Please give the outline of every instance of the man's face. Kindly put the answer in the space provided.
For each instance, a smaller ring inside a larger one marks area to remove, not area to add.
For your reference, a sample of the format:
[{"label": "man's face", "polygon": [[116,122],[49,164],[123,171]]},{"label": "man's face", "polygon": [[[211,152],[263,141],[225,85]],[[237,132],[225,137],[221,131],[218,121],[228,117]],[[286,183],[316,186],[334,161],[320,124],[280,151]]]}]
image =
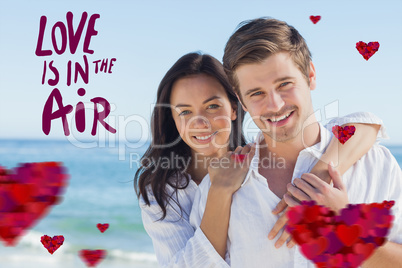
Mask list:
[{"label": "man's face", "polygon": [[314,89],[316,85],[315,78],[315,70],[313,64],[310,63],[309,81],[310,86],[301,72],[294,63],[288,52],[280,52],[266,58],[262,63],[246,64],[239,67],[235,72],[238,79],[240,92],[243,102],[243,108],[248,111],[255,123],[264,133],[277,142],[284,142],[292,140],[301,135],[301,130],[307,119],[313,112],[310,90]]}]

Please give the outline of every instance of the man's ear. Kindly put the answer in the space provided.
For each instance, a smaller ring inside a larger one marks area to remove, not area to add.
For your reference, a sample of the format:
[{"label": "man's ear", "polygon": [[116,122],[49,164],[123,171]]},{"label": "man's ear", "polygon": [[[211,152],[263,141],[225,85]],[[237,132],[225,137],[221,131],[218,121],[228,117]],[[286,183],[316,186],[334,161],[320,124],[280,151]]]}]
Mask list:
[{"label": "man's ear", "polygon": [[310,90],[314,90],[316,87],[316,73],[314,65],[312,61],[310,61],[309,76]]},{"label": "man's ear", "polygon": [[240,97],[237,93],[235,93],[237,98],[238,98],[239,102],[241,105],[244,111],[247,112],[247,109],[243,103],[241,98]]}]

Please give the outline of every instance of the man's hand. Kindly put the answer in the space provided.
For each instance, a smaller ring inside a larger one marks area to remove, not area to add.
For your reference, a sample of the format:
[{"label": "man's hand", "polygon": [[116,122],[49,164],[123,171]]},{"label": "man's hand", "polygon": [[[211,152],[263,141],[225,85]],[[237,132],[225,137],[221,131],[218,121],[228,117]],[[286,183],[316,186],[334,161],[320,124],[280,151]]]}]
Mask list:
[{"label": "man's hand", "polygon": [[[287,206],[293,206],[300,205],[300,201],[309,200],[315,200],[318,205],[323,205],[328,207],[335,211],[338,211],[347,206],[348,200],[346,188],[342,181],[340,174],[330,163],[328,166],[329,173],[334,183],[333,187],[328,184],[313,174],[307,173],[302,175],[302,179],[295,179],[295,184],[301,188],[296,187],[291,184],[288,184],[288,191],[272,212],[274,214],[278,214],[285,210],[283,214],[279,218],[268,235],[269,240],[274,239],[279,232],[286,224],[288,220],[287,215]],[[282,234],[275,244],[275,247],[279,248],[289,239],[290,234],[284,230]],[[295,241],[292,239],[287,243],[287,247],[291,248],[295,245]]]},{"label": "man's hand", "polygon": [[333,186],[331,186],[316,176],[310,173],[303,174],[300,179],[295,177],[294,181],[294,185],[288,183],[288,190],[292,195],[284,194],[284,199],[289,206],[295,206],[300,204],[300,202],[295,200],[294,197],[301,201],[307,200],[314,200],[319,205],[325,206],[337,212],[346,207],[348,203],[348,199],[346,187],[343,183],[339,172],[330,163],[328,166],[328,170],[333,182]]},{"label": "man's hand", "polygon": [[[283,214],[281,215],[268,235],[268,239],[272,240],[273,239],[274,239],[279,232],[286,224],[288,220],[287,216],[287,210],[288,206],[283,198],[277,205],[272,212],[274,214],[278,214],[284,210],[285,210]],[[282,234],[278,240],[276,241],[275,246],[276,248],[280,248],[286,241],[290,236],[290,235],[285,229]],[[291,239],[287,244],[287,248],[291,248],[296,244],[294,240],[294,239]]]}]

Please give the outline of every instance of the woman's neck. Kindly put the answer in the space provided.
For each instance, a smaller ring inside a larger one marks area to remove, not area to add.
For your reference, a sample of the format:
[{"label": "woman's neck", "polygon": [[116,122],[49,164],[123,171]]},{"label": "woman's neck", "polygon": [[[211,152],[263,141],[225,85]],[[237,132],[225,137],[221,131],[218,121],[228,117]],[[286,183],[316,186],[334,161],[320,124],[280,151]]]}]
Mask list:
[{"label": "woman's neck", "polygon": [[202,180],[208,172],[208,168],[201,167],[195,168],[194,166],[190,166],[188,172],[191,175],[191,179],[198,185],[200,184]]},{"label": "woman's neck", "polygon": [[197,183],[197,185],[199,185],[204,177],[208,174],[208,170],[209,164],[212,159],[216,159],[221,157],[227,152],[228,148],[225,148],[216,153],[217,154],[207,156],[203,155],[203,154],[192,151],[192,156],[190,164],[188,169],[188,173],[190,174],[193,181]]}]

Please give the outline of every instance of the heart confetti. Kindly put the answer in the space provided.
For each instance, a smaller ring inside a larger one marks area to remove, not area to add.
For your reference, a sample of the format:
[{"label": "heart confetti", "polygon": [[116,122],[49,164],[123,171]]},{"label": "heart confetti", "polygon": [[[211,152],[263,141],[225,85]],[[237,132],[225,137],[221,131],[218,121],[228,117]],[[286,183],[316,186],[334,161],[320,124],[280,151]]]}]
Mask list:
[{"label": "heart confetti", "polygon": [[387,241],[386,236],[392,225],[393,217],[390,213],[390,208],[396,203],[393,201],[384,201],[383,203],[361,204],[349,204],[347,208],[341,210],[339,215],[336,215],[334,211],[322,206],[316,205],[314,201],[302,201],[301,205],[289,208],[287,214],[289,220],[286,229],[292,236],[299,246],[301,251],[304,256],[315,263],[317,267],[328,267],[339,268],[344,267],[353,268],[357,267],[373,254],[373,252]]},{"label": "heart confetti", "polygon": [[88,267],[93,267],[97,265],[100,261],[106,257],[107,251],[102,249],[94,250],[85,249],[79,251],[79,255],[84,262],[85,262]]},{"label": "heart confetti", "polygon": [[41,163],[29,163],[21,164],[13,170],[8,170],[0,167],[0,239],[4,241],[6,246],[14,246],[27,229],[33,226],[36,222],[47,214],[51,206],[58,204],[61,200],[61,197],[67,184],[68,176],[65,172],[65,169],[61,163],[53,162],[45,162]]},{"label": "heart confetti", "polygon": [[248,156],[245,154],[241,154],[233,153],[231,156],[235,161],[236,162],[242,163],[245,159]]},{"label": "heart confetti", "polygon": [[61,235],[57,236],[53,236],[53,238],[52,238],[49,236],[45,235],[41,237],[41,242],[51,255],[52,254],[64,243],[64,236]]},{"label": "heart confetti", "polygon": [[108,223],[102,224],[98,223],[97,226],[97,227],[100,231],[100,232],[104,233],[109,227],[109,224]]},{"label": "heart confetti", "polygon": [[360,41],[356,43],[356,48],[363,57],[363,58],[367,60],[377,52],[379,48],[379,42],[370,42],[367,44],[364,42]]},{"label": "heart confetti", "polygon": [[336,125],[332,127],[332,131],[336,138],[339,140],[341,144],[345,144],[347,140],[348,140],[354,135],[356,128],[353,126],[348,126],[342,127],[340,126]]},{"label": "heart confetti", "polygon": [[315,24],[321,19],[321,16],[310,16],[310,20]]}]

